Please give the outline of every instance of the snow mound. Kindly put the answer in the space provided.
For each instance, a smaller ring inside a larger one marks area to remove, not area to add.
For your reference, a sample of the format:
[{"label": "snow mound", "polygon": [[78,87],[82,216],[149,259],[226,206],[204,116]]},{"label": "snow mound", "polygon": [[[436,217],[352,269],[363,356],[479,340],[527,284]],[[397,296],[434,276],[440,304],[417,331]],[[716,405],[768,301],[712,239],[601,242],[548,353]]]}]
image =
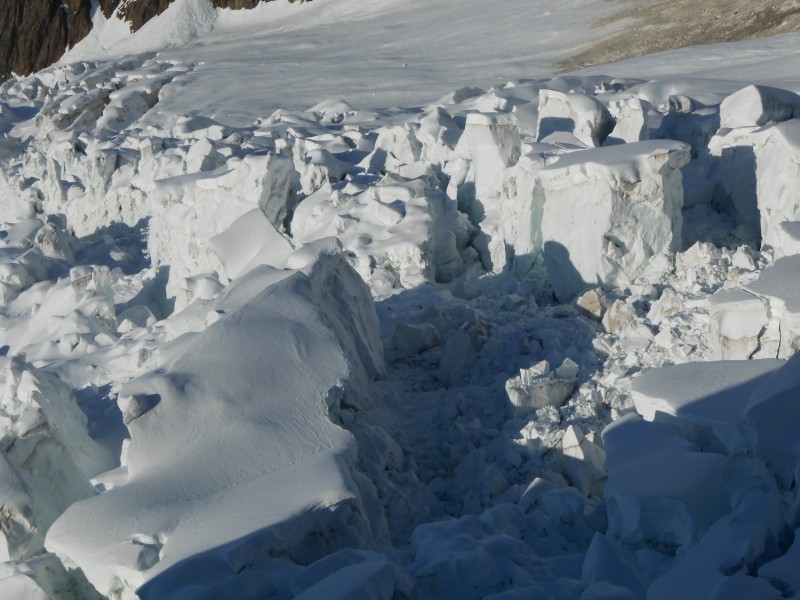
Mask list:
[{"label": "snow mound", "polygon": [[[204,311],[219,318],[201,333],[180,336],[164,354],[159,369],[124,386],[118,403],[132,438],[124,456],[125,481],[99,497],[72,505],[50,530],[46,545],[64,560],[79,566],[94,586],[104,594],[130,594],[146,582],[155,581],[142,595],[176,593],[185,585],[211,584],[204,563],[209,561],[228,571],[229,585],[245,585],[233,577],[245,566],[280,551],[312,559],[343,543],[368,547],[383,539],[379,523],[366,521],[359,490],[351,474],[357,451],[352,436],[329,420],[343,403],[360,404],[363,387],[383,365],[379,347],[373,338],[377,322],[365,287],[336,256],[323,256],[304,273],[259,266],[234,282],[217,301],[206,305]],[[345,340],[335,323],[363,324]],[[201,476],[213,464],[216,477]],[[302,543],[308,536],[320,538],[316,544]]]}]

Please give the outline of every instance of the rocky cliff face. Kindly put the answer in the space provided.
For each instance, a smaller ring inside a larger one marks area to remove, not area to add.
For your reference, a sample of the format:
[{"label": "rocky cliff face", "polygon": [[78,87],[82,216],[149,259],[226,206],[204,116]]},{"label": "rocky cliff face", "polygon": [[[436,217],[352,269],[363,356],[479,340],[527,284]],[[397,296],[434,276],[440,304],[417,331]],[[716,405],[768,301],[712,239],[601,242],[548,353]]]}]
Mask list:
[{"label": "rocky cliff face", "polygon": [[0,80],[6,80],[12,73],[27,74],[43,68],[59,59],[67,48],[73,45],[85,37],[91,29],[91,0],[65,0],[61,2],[50,0],[0,0]]},{"label": "rocky cliff face", "polygon": [[[39,70],[58,60],[68,48],[73,46],[88,34],[92,26],[92,0],[0,0],[0,81],[7,79],[14,73],[26,75]],[[152,18],[163,12],[174,0],[99,0],[98,8],[108,18],[115,14],[120,18],[129,22],[132,31],[136,31]],[[264,0],[209,0],[214,7],[236,9],[251,9]]]}]

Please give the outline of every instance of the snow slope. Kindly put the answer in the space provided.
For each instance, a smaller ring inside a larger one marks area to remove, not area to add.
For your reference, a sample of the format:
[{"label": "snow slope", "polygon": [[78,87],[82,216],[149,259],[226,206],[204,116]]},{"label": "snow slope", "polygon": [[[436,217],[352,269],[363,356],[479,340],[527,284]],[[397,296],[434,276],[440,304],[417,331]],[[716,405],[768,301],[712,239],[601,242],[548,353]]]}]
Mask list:
[{"label": "snow slope", "polygon": [[[14,598],[621,598],[790,598],[800,594],[793,565],[798,527],[796,393],[798,234],[793,190],[800,188],[796,95],[800,79],[790,35],[729,48],[688,49],[581,74],[552,76],[548,69],[586,35],[581,25],[611,8],[607,3],[518,3],[501,10],[485,3],[324,1],[300,5],[269,3],[254,13],[212,12],[186,0],[111,49],[118,23],[102,25],[65,63],[0,86],[4,137],[0,146],[1,493],[0,596]],[[783,90],[748,87],[766,81]]]}]

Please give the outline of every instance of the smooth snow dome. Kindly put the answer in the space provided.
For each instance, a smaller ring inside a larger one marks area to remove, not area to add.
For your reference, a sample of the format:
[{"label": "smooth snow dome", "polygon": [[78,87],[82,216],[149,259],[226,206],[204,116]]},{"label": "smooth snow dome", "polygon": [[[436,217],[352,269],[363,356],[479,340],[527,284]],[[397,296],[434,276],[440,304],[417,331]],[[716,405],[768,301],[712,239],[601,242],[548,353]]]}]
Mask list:
[{"label": "smooth snow dome", "polygon": [[94,31],[57,65],[0,85],[0,520],[0,599],[321,599],[420,600],[797,598],[800,467],[798,412],[800,148],[797,34],[728,45],[685,49],[561,75],[556,65],[638,21],[592,25],[630,4],[604,1],[332,0],[262,2],[253,10],[214,9],[209,0],[177,0],[136,33],[96,9]]}]

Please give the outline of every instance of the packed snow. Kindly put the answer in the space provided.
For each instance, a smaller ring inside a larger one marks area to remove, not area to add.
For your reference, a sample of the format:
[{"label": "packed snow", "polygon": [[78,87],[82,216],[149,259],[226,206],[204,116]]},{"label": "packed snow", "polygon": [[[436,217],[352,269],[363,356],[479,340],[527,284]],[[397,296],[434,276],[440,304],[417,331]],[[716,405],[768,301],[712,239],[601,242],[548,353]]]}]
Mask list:
[{"label": "packed snow", "polygon": [[[110,52],[118,22],[106,21],[62,63],[0,86],[0,324],[0,497],[0,595],[4,598],[364,598],[619,599],[800,597],[798,376],[800,244],[800,79],[790,35],[742,44],[743,57],[690,48],[585,73],[555,76],[546,71],[605,6],[575,0],[545,13],[527,9],[509,37],[465,43],[482,19],[493,36],[513,18],[477,1],[460,4],[468,21],[445,27],[455,3],[368,3],[357,0],[269,3],[252,14],[210,10],[202,1],[180,1]],[[394,26],[426,42],[407,50],[421,62],[396,78],[385,65]],[[528,64],[523,43],[537,18],[542,55]],[[585,9],[561,43],[546,33]],[[421,61],[447,49],[425,74]],[[304,69],[303,59],[329,53]]]}]

